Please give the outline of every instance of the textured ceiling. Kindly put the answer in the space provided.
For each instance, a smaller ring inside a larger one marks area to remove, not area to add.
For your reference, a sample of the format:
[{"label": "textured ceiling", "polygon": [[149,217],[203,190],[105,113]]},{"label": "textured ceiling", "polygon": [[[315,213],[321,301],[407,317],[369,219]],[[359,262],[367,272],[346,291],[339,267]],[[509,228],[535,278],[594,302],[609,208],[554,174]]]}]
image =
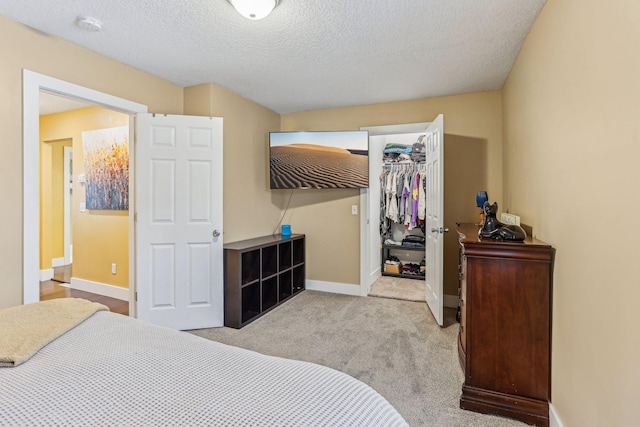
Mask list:
[{"label": "textured ceiling", "polygon": [[[51,35],[57,36],[182,86],[215,83],[282,114],[300,111],[449,95],[501,88],[530,28],[545,2],[541,0],[283,0],[270,16],[260,21],[251,21],[240,16],[226,0],[0,0],[0,14]],[[92,16],[103,22],[102,32],[91,32],[80,29],[75,23],[77,16]]]}]

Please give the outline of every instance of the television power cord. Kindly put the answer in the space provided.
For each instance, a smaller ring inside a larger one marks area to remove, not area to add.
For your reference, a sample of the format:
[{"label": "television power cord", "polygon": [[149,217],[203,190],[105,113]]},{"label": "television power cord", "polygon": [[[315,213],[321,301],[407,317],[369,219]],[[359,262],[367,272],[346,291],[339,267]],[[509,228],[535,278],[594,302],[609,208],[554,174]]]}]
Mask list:
[{"label": "television power cord", "polygon": [[274,237],[277,233],[278,229],[280,226],[289,208],[292,197],[294,190],[295,189],[291,189],[291,193],[290,193],[286,207],[284,213],[283,213],[281,218],[277,225],[276,225],[274,230],[272,234]]}]

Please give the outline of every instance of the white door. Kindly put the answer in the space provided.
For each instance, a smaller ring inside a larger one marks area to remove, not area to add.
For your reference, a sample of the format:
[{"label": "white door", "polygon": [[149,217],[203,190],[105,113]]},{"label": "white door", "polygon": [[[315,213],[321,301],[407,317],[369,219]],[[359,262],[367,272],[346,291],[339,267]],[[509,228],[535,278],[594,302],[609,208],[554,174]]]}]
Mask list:
[{"label": "white door", "polygon": [[135,154],[136,170],[136,258],[137,314],[139,319],[180,330],[222,326],[224,317],[223,306],[222,182],[223,132],[222,118],[141,114],[137,114],[137,137]]},{"label": "white door", "polygon": [[425,274],[426,286],[426,301],[438,324],[443,326],[443,262],[444,232],[449,231],[444,229],[444,148],[443,115],[439,115],[428,127],[425,140],[426,150],[426,171],[427,175],[425,228],[426,246],[426,270]]}]

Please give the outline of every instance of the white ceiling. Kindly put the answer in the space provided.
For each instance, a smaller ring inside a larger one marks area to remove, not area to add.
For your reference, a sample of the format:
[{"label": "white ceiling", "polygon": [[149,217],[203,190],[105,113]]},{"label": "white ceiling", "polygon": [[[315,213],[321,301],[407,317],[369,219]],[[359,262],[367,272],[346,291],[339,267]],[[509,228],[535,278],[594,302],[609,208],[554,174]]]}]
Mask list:
[{"label": "white ceiling", "polygon": [[[60,37],[181,86],[215,83],[282,114],[291,112],[467,93],[501,88],[529,30],[546,0],[283,0],[266,19],[254,21],[241,17],[226,0],[0,0],[0,14],[48,34]],[[77,16],[92,16],[103,22],[103,31],[91,33],[76,26]]]},{"label": "white ceiling", "polygon": [[90,105],[82,102],[51,94],[44,92],[40,92],[39,97],[39,111],[40,115],[44,115],[84,108]]}]

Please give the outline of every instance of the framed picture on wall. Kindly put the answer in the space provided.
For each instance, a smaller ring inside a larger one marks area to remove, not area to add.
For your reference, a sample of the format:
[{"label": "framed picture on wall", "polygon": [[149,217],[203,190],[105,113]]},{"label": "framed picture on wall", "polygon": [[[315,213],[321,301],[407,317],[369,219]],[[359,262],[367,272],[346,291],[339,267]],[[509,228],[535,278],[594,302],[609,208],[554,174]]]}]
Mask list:
[{"label": "framed picture on wall", "polygon": [[129,126],[116,127],[82,132],[83,159],[85,174],[86,208],[90,210],[128,210],[129,204]]}]

